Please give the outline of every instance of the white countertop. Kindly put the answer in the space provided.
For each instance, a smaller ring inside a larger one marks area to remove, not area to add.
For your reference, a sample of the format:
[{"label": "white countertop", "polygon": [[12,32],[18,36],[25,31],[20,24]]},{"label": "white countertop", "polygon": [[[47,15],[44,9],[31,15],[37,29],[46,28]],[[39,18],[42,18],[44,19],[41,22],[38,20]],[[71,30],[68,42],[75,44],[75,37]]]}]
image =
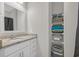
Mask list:
[{"label": "white countertop", "polygon": [[27,34],[29,35],[24,35],[20,36],[22,35],[18,36],[17,36],[13,38],[8,37],[6,38],[0,38],[0,48],[10,45],[20,42],[25,41],[26,39],[26,41],[30,39],[36,38],[36,35],[34,34]]}]

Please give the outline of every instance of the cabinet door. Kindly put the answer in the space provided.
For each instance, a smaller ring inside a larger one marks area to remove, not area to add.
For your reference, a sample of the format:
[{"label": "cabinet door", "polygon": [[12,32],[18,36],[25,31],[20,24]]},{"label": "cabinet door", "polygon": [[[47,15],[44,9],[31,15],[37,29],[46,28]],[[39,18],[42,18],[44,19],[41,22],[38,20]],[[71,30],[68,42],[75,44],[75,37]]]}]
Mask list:
[{"label": "cabinet door", "polygon": [[30,57],[30,51],[29,46],[26,46],[26,47],[22,49],[22,56],[25,57]]},{"label": "cabinet door", "polygon": [[12,54],[7,57],[30,57],[30,54],[29,49],[30,51],[29,46],[25,46],[27,47],[23,48],[19,51],[15,52]]},{"label": "cabinet door", "polygon": [[31,57],[36,57],[37,55],[37,44],[36,39],[32,39],[30,43],[30,53]]},{"label": "cabinet door", "polygon": [[22,51],[17,52],[19,51],[15,52],[12,54],[7,57],[22,57]]}]

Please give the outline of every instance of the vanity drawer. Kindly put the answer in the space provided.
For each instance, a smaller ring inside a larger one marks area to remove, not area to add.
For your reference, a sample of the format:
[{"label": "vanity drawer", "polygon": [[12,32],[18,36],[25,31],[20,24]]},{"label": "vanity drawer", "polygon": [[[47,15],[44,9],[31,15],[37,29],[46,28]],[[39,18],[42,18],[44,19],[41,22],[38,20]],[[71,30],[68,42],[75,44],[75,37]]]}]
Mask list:
[{"label": "vanity drawer", "polygon": [[14,52],[18,50],[17,46],[18,48],[17,44],[13,45],[12,45],[5,48],[3,48],[4,52],[5,52],[4,55],[5,56],[9,55]]}]

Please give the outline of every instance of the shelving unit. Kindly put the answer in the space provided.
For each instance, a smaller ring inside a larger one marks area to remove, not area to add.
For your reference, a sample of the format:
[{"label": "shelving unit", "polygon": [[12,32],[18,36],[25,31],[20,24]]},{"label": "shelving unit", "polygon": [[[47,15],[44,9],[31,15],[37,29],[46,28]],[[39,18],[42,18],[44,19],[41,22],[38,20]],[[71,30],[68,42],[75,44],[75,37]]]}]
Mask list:
[{"label": "shelving unit", "polygon": [[56,14],[52,15],[52,22],[51,27],[51,31],[52,35],[51,33],[52,38],[51,43],[51,57],[64,57],[64,42],[63,38],[64,34],[63,35],[64,31],[64,18],[62,17],[64,17],[63,13],[58,13],[60,14]]}]

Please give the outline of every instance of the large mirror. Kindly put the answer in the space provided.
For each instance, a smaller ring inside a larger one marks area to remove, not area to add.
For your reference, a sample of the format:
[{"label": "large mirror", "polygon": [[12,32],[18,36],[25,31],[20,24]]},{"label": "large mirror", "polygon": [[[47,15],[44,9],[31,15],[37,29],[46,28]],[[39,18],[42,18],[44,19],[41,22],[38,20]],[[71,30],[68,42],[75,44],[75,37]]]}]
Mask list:
[{"label": "large mirror", "polygon": [[17,9],[13,8],[10,6],[6,4],[4,4],[4,30],[7,31],[12,31],[17,30]]},{"label": "large mirror", "polygon": [[[25,21],[24,20],[25,20],[25,15],[23,11],[22,8],[20,8],[21,6],[18,7],[19,9],[16,8],[18,6],[16,4],[13,4],[12,6],[11,2],[9,2],[11,5],[8,4],[6,2],[4,3],[4,29],[5,31],[24,31],[24,28],[21,28],[21,27],[24,27],[25,24],[24,23]],[[19,10],[19,9],[21,9]],[[22,11],[21,10],[22,10]]]}]

